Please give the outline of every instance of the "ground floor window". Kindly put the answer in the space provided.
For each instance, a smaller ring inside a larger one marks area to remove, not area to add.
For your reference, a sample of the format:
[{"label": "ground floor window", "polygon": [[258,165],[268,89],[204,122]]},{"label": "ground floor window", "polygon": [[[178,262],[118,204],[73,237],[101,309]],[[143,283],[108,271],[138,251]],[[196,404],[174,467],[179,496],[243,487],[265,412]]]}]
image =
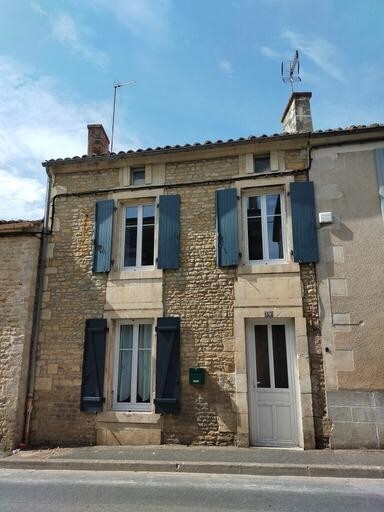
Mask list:
[{"label": "ground floor window", "polygon": [[152,323],[146,322],[123,323],[118,326],[117,332],[115,361],[114,384],[114,408],[118,410],[140,410],[145,411],[151,409],[152,395],[152,337],[153,327]]}]

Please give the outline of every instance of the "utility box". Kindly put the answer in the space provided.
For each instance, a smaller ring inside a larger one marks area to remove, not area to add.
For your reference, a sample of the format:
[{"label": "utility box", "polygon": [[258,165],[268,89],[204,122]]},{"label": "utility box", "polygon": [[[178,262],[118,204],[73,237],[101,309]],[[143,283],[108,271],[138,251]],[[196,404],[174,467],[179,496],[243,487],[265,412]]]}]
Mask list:
[{"label": "utility box", "polygon": [[204,385],[205,383],[205,369],[203,368],[190,368],[189,371],[189,384],[200,385]]}]

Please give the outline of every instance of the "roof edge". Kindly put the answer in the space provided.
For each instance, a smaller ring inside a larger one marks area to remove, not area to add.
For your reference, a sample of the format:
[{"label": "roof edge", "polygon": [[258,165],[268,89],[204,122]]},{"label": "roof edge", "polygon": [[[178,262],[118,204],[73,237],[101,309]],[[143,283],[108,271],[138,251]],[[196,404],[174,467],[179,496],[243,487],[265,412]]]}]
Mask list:
[{"label": "roof edge", "polygon": [[91,156],[87,155],[46,160],[42,162],[42,166],[48,169],[50,165],[62,165],[94,161],[117,160],[129,156],[156,155],[187,152],[232,146],[245,145],[251,143],[257,143],[288,140],[304,138],[309,138],[314,139],[326,137],[334,137],[346,135],[352,136],[376,131],[380,131],[384,133],[384,124],[375,123],[371,125],[355,125],[345,128],[340,128],[310,132],[294,133],[290,134],[286,132],[279,134],[243,137],[236,139],[230,139],[226,141],[219,140],[214,142],[208,141],[202,143],[198,143],[142,149],[123,151],[116,153],[107,153],[96,156]]}]

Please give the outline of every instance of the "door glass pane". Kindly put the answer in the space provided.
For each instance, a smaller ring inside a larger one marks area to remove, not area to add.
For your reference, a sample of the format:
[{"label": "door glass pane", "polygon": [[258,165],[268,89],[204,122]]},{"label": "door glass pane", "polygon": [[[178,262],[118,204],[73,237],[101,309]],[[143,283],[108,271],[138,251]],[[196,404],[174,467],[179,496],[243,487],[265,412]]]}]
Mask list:
[{"label": "door glass pane", "polygon": [[124,263],[124,267],[132,267],[136,266],[137,237],[138,210],[137,207],[127,207],[126,210],[125,233]]},{"label": "door glass pane", "polygon": [[267,222],[268,240],[269,259],[283,259],[284,256],[283,251],[282,228],[281,215],[281,203],[280,194],[275,194],[271,195],[266,195]]},{"label": "door glass pane", "polygon": [[275,384],[275,388],[289,388],[288,378],[287,357],[286,347],[285,325],[273,325],[272,328],[273,358],[274,364]]},{"label": "door glass pane", "polygon": [[155,210],[154,205],[144,205],[143,208],[143,222],[142,245],[142,260],[141,265],[145,266],[148,265],[153,265],[154,249],[154,220]]},{"label": "door glass pane", "polygon": [[131,386],[132,364],[133,334],[133,325],[122,325],[120,333],[119,360],[118,379],[117,402],[131,402]]},{"label": "door glass pane", "polygon": [[255,325],[255,337],[256,359],[257,383],[257,388],[270,388],[270,374],[269,361],[268,338],[268,333],[266,325]]},{"label": "door glass pane", "polygon": [[152,325],[148,324],[143,324],[139,325],[138,354],[137,388],[137,395],[136,399],[137,403],[150,403],[151,387],[151,347]]}]

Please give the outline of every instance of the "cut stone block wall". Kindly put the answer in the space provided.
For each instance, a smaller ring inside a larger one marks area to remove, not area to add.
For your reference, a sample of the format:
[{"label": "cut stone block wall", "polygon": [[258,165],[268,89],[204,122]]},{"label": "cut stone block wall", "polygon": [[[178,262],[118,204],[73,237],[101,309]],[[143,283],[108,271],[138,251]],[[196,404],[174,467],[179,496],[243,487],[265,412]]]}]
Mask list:
[{"label": "cut stone block wall", "polygon": [[[17,235],[2,236],[0,240],[0,256],[1,260],[0,279],[0,442],[0,450],[9,450],[19,445],[22,440],[30,346],[37,272],[40,244],[40,235],[18,233]],[[40,231],[41,223],[35,223],[33,230]]]},{"label": "cut stone block wall", "polygon": [[328,391],[329,414],[333,424],[332,428],[331,447],[340,449],[361,448],[369,448],[384,449],[384,391],[368,391],[341,390],[337,391]]}]

